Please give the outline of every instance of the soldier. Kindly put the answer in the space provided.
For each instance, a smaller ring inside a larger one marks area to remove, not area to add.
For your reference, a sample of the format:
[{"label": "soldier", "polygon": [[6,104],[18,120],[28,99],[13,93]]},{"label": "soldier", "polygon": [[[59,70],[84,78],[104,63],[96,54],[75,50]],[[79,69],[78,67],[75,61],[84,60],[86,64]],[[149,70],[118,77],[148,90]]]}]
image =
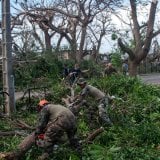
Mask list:
[{"label": "soldier", "polygon": [[54,144],[55,144],[60,141],[61,138],[64,134],[66,131],[69,140],[72,147],[76,149],[79,154],[81,154],[81,147],[77,138],[76,135],[77,128],[76,127],[76,121],[75,117],[71,111],[61,105],[55,104],[50,104],[48,101],[44,100],[39,101],[38,110],[40,112],[39,116],[39,120],[38,124],[36,128],[35,135],[36,137],[41,134],[44,133],[44,150],[45,152],[39,158],[40,160],[45,159],[49,157],[49,153],[52,153],[53,148]]},{"label": "soldier", "polygon": [[71,69],[69,74],[70,78],[71,86],[74,85],[74,84],[78,78],[79,78],[81,74],[81,70],[78,64],[75,64],[73,69]]},{"label": "soldier", "polygon": [[108,63],[106,66],[104,73],[105,75],[109,76],[118,72],[117,71],[113,66],[112,63]]},{"label": "soldier", "polygon": [[[77,104],[79,101],[79,103],[83,101],[84,100],[86,96],[90,96],[95,99],[98,104],[98,110],[99,116],[102,122],[108,125],[112,125],[112,123],[107,113],[108,105],[108,98],[102,91],[95,87],[87,84],[87,83],[84,78],[79,78],[78,83],[77,81],[77,85],[79,85],[82,90],[81,90],[80,94],[76,97],[74,98],[77,99],[74,103]],[[77,98],[78,96],[78,100]],[[74,104],[73,105],[74,107]]]},{"label": "soldier", "polygon": [[63,71],[63,78],[66,78],[69,74],[69,69],[67,65],[68,64],[64,64]]},{"label": "soldier", "polygon": [[122,65],[122,71],[124,75],[128,75],[128,65],[127,61],[124,61]]}]

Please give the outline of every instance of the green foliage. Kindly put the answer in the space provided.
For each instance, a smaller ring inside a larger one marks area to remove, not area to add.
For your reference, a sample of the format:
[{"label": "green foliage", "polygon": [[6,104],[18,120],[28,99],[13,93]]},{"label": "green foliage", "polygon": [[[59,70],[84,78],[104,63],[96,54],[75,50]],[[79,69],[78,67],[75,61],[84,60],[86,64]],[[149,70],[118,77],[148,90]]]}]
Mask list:
[{"label": "green foliage", "polygon": [[114,66],[118,68],[121,68],[122,63],[121,56],[122,54],[120,50],[117,49],[111,53],[111,61],[113,65]]},{"label": "green foliage", "polygon": [[114,32],[111,36],[112,41],[113,40],[116,40],[118,37]]},{"label": "green foliage", "polygon": [[17,136],[12,136],[14,137],[1,137],[0,142],[0,152],[6,152],[10,151],[15,150],[17,145],[21,142],[22,138],[21,138]]},{"label": "green foliage", "polygon": [[[160,97],[160,87],[156,86],[148,85],[143,84],[138,78],[128,77],[121,75],[113,75],[109,77],[102,77],[100,78],[92,77],[92,79],[88,79],[88,83],[93,85],[97,87],[106,93],[117,96],[109,105],[109,114],[112,121],[114,125],[111,127],[105,127],[105,131],[95,138],[92,144],[83,144],[83,159],[88,160],[118,160],[116,159],[125,160],[156,160],[160,159],[160,143]],[[79,160],[79,159],[75,152],[68,147],[68,144],[60,144],[59,148],[55,151],[51,158],[61,160]],[[88,123],[86,115],[85,111],[82,110],[78,119],[78,135],[80,135],[81,140],[84,140],[87,136],[92,130],[89,124],[94,122]],[[52,85],[51,89],[53,94],[50,98],[50,100],[56,103],[61,103],[61,98],[64,97],[68,94],[68,90],[60,83],[56,81],[52,80]],[[0,151],[8,151],[14,149],[23,137],[5,137],[0,140]],[[35,112],[18,112],[15,116],[16,118],[21,119],[31,126],[34,126],[36,122],[36,116]],[[25,156],[25,159],[28,160],[36,159],[43,151],[42,149],[38,149],[33,146]],[[1,120],[0,125],[1,130],[7,131],[13,128],[13,127],[7,119],[3,119],[5,120]],[[93,103],[89,98],[89,103],[93,105]],[[80,88],[76,88],[77,91]]]},{"label": "green foliage", "polygon": [[84,70],[89,70],[89,76],[85,78],[94,77],[102,77],[103,66],[100,65],[91,60],[87,61],[89,60],[86,60],[82,62],[81,65],[81,69]]},{"label": "green foliage", "polygon": [[51,56],[46,54],[46,55],[38,57],[36,61],[32,64],[28,63],[18,66],[16,66],[14,70],[15,74],[15,85],[22,88],[27,87],[40,86],[44,86],[45,83],[49,83],[50,79],[52,79],[56,82],[61,75],[63,63],[62,65],[62,62],[57,60],[58,59],[54,57],[56,56]]},{"label": "green foliage", "polygon": [[53,100],[55,104],[56,103],[61,103],[61,98],[66,96],[70,91],[70,89],[64,87],[64,85],[60,83],[55,83],[57,84],[53,85],[52,89],[53,95],[54,96],[50,97],[50,100]]},{"label": "green foliage", "polygon": [[10,121],[6,121],[5,119],[1,119],[0,124],[1,131],[2,130],[6,131],[11,129],[12,127]]}]

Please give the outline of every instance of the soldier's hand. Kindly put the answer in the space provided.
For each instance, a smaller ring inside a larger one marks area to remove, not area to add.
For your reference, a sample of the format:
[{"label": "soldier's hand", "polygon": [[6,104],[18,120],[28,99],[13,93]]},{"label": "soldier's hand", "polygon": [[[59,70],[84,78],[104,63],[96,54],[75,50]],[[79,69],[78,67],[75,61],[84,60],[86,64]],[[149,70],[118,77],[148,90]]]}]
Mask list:
[{"label": "soldier's hand", "polygon": [[116,97],[112,95],[110,98],[112,99],[112,100],[116,98]]}]

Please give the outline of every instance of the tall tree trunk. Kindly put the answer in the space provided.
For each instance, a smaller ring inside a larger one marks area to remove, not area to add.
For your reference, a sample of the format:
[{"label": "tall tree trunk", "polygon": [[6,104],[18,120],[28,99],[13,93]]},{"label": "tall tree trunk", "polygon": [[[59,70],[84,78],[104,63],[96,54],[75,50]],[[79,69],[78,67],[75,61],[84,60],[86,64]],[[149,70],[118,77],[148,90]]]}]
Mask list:
[{"label": "tall tree trunk", "polygon": [[80,63],[82,60],[83,56],[83,52],[85,40],[86,34],[86,26],[83,26],[82,29],[81,39],[79,49],[79,51],[76,58],[78,63]]},{"label": "tall tree trunk", "polygon": [[56,48],[56,51],[59,51],[61,42],[63,38],[63,35],[60,35],[60,39],[59,37]]},{"label": "tall tree trunk", "polygon": [[75,39],[74,41],[72,38],[72,43],[70,43],[71,53],[71,58],[76,61],[77,48],[77,44]]},{"label": "tall tree trunk", "polygon": [[44,32],[45,36],[45,40],[46,50],[51,51],[52,50],[51,41],[51,37],[48,32],[49,31],[46,31]]},{"label": "tall tree trunk", "polygon": [[129,75],[132,76],[136,76],[137,74],[137,70],[138,64],[134,61],[129,61]]},{"label": "tall tree trunk", "polygon": [[[148,55],[151,44],[153,37],[154,37],[160,33],[160,30],[154,31],[154,25],[156,13],[157,3],[158,5],[158,0],[152,0],[152,1],[149,13],[149,17],[146,23],[148,25],[140,26],[138,21],[137,6],[138,5],[137,1],[130,0],[131,12],[131,17],[133,24],[132,29],[133,27],[133,31],[132,31],[135,43],[135,47],[134,48],[130,48],[127,46],[130,46],[122,42],[121,38],[118,39],[118,43],[121,48],[124,52],[128,53],[130,61],[129,67],[129,73],[131,76],[135,76],[137,73],[137,68],[141,61],[146,58],[147,54]],[[141,31],[142,31],[145,26],[146,31],[145,36],[143,35]]]}]

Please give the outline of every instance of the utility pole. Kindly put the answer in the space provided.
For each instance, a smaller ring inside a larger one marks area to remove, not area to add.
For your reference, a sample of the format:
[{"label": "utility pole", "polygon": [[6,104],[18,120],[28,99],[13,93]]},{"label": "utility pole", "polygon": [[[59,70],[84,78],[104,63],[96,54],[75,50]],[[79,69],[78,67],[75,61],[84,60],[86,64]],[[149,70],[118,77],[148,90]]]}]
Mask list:
[{"label": "utility pole", "polygon": [[5,104],[5,108],[4,110],[6,114],[10,115],[10,113],[15,111],[15,105],[14,88],[14,82],[12,58],[12,47],[11,30],[11,24],[10,7],[10,0],[1,0],[2,4],[2,63],[3,81],[3,91],[8,93],[9,95],[9,97],[6,93],[4,98]]}]

